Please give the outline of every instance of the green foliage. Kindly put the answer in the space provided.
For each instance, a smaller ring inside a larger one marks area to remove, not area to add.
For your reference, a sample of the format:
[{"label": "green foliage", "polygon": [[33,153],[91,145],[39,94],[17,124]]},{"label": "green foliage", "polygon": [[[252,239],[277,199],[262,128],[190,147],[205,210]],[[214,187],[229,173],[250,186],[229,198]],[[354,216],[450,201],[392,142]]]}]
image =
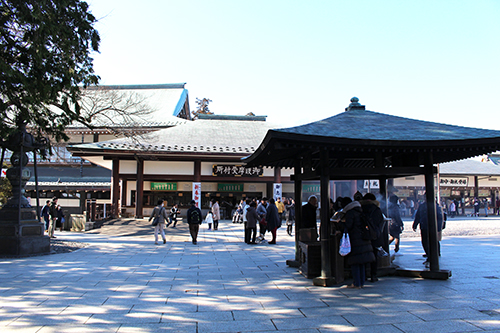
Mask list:
[{"label": "green foliage", "polygon": [[35,135],[48,135],[59,141],[68,137],[64,134],[65,127],[75,121],[88,123],[80,113],[79,101],[81,86],[85,87],[98,83],[99,77],[94,74],[91,53],[98,50],[100,39],[98,32],[93,28],[97,19],[90,13],[87,2],[76,0],[0,0],[0,118],[4,120],[0,125],[0,137],[5,138],[24,122]]},{"label": "green foliage", "polygon": [[[9,180],[5,177],[0,177],[0,206],[3,206],[12,195],[12,187]],[[9,167],[5,165],[4,164],[3,168],[6,169]]]}]

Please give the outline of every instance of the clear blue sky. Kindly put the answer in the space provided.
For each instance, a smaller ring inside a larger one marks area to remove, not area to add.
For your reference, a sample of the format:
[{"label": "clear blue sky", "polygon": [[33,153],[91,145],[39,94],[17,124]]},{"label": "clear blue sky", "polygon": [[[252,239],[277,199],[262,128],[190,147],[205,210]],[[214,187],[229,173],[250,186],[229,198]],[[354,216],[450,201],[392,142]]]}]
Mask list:
[{"label": "clear blue sky", "polygon": [[149,84],[186,82],[192,110],[196,107],[195,98],[211,98],[210,108],[214,113],[243,115],[249,112],[268,116],[268,121],[285,126],[294,126],[329,117],[344,111],[351,97],[357,96],[368,110],[406,117],[457,125],[500,130],[500,105],[497,99],[500,86],[500,0],[350,0],[339,1],[291,0],[175,0],[89,0],[91,10],[100,21],[96,26],[102,37],[100,53],[95,55],[95,69],[104,84]]}]

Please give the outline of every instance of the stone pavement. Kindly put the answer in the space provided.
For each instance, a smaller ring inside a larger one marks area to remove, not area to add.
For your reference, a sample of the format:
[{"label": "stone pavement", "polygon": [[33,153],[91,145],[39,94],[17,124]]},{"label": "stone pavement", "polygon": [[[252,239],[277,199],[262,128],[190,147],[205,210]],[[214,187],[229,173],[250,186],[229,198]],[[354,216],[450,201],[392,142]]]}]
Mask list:
[{"label": "stone pavement", "polygon": [[[188,332],[389,332],[467,332],[500,331],[500,235],[453,237],[445,238],[442,243],[442,268],[452,270],[452,277],[446,281],[383,276],[377,284],[368,282],[362,290],[347,289],[341,286],[328,288],[316,287],[293,268],[286,267],[285,261],[294,257],[293,240],[280,228],[277,245],[247,245],[242,242],[242,226],[224,221],[218,231],[208,231],[202,224],[198,245],[190,243],[186,225],[180,224],[177,229],[168,228],[168,244],[155,246],[151,230],[146,220],[117,222],[91,233],[57,233],[58,240],[78,241],[91,244],[76,252],[18,259],[0,259],[0,332],[161,332],[165,331]],[[395,262],[405,267],[424,267],[419,238],[406,238],[402,240],[401,256],[396,256]],[[133,227],[142,231],[134,234]]]}]

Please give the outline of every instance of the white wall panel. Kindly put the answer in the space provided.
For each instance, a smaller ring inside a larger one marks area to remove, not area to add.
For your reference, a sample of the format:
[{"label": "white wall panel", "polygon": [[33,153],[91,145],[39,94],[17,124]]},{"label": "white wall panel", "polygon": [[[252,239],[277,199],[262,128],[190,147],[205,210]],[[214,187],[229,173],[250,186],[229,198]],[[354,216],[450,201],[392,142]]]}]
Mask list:
[{"label": "white wall panel", "polygon": [[194,175],[194,162],[178,162],[166,161],[168,162],[162,161],[144,161],[144,174],[150,175],[159,174],[187,175]]},{"label": "white wall panel", "polygon": [[137,172],[137,161],[123,160],[120,161],[119,169],[119,173],[122,174],[136,174]]}]

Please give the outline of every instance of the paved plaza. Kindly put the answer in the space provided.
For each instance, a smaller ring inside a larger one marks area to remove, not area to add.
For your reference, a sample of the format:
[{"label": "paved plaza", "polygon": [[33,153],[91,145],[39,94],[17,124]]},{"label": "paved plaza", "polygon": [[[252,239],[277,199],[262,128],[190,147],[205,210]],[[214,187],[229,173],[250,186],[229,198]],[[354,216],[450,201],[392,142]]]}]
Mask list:
[{"label": "paved plaza", "polygon": [[[360,291],[341,286],[326,288],[314,286],[295,269],[286,266],[285,261],[294,258],[293,238],[288,236],[283,227],[279,231],[277,245],[248,245],[243,243],[242,225],[224,221],[218,231],[208,231],[202,224],[198,245],[191,244],[186,224],[180,223],[176,229],[168,228],[166,244],[155,245],[151,228],[146,220],[126,220],[113,223],[95,231],[84,233],[57,232],[57,240],[88,243],[86,247],[75,252],[17,259],[0,259],[0,332],[161,332],[165,331],[188,332],[384,332],[467,332],[500,331],[500,235],[447,236],[443,239],[441,268],[452,270],[452,278],[444,281],[397,277],[381,277],[379,282],[366,284]],[[401,255],[395,257],[395,263],[407,268],[421,268],[423,260],[419,237],[409,237],[402,240]],[[487,222],[500,224],[500,220],[491,219]],[[481,220],[468,221],[480,225]]]}]

